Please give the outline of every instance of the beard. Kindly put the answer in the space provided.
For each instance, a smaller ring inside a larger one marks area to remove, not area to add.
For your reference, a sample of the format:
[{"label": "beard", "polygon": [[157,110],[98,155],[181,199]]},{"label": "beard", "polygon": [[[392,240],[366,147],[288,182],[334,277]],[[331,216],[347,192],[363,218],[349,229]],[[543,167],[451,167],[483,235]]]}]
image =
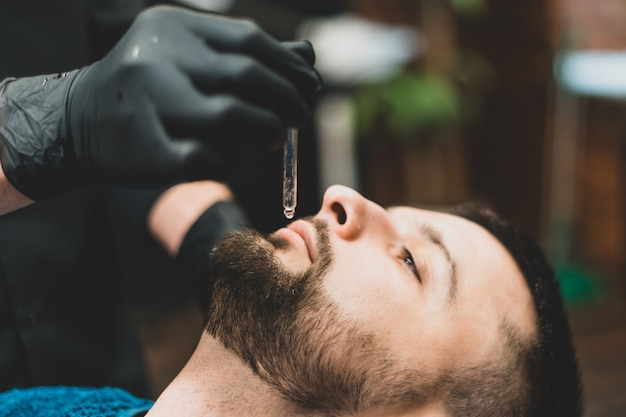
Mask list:
[{"label": "beard", "polygon": [[263,380],[271,385],[284,397],[303,410],[325,413],[331,415],[362,411],[390,403],[395,405],[421,402],[423,391],[414,389],[422,378],[418,373],[398,366],[394,357],[388,351],[377,346],[374,335],[361,331],[355,321],[341,316],[339,307],[324,290],[323,277],[333,263],[328,228],[325,222],[310,220],[316,227],[319,256],[314,265],[302,272],[296,273],[288,270],[275,255],[276,251],[286,247],[288,242],[275,236],[266,236],[252,230],[246,230],[230,234],[212,252],[210,273],[213,284],[210,297],[206,331],[239,357]]}]

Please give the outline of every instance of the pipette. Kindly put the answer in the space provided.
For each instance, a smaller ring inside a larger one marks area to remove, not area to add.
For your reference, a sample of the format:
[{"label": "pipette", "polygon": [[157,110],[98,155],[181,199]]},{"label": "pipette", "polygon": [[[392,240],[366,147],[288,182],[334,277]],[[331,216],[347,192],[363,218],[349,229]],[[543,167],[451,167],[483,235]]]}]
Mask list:
[{"label": "pipette", "polygon": [[287,219],[292,219],[295,214],[295,210],[297,203],[297,156],[298,134],[298,128],[288,128],[286,140],[284,145],[283,174],[283,200],[284,214]]}]

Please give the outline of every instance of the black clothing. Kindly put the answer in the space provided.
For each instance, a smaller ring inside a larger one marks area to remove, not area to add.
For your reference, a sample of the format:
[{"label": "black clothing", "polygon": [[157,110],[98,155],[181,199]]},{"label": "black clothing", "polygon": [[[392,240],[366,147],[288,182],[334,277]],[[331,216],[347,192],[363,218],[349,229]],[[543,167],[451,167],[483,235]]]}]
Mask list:
[{"label": "black clothing", "polygon": [[[114,193],[102,187],[85,187],[0,217],[0,390],[15,387],[72,384],[96,386],[109,385],[123,387],[138,396],[147,396],[149,392],[148,380],[130,311],[128,287],[124,282],[128,268],[117,252],[115,233],[123,213],[110,210],[121,204]],[[61,0],[0,1],[0,79],[58,72],[81,67],[102,56],[127,28],[135,15],[143,6],[141,1]],[[124,242],[134,242],[138,257],[147,257],[147,248],[139,242],[147,239],[137,227],[126,232]],[[156,273],[156,280],[174,269],[174,264],[162,251],[160,260],[170,268],[142,269],[143,274]]]},{"label": "black clothing", "polygon": [[44,385],[59,385],[118,386],[143,396],[149,395],[149,388],[141,351],[132,321],[119,261],[114,256],[112,239],[107,219],[102,189],[86,187],[69,192],[62,198],[45,201],[0,217],[0,390],[16,387]]}]

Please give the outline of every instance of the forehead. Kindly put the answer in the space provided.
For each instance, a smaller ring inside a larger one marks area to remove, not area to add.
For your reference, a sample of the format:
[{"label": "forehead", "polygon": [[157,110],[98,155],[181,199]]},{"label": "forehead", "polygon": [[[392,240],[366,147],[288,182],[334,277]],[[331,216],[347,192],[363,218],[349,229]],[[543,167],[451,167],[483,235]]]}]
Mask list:
[{"label": "forehead", "polygon": [[429,218],[465,222],[470,223],[475,224],[467,219],[454,215],[441,210],[428,209],[424,208],[409,206],[390,206],[385,209],[389,214],[393,216],[420,217],[428,216]]},{"label": "forehead", "polygon": [[512,263],[511,267],[517,269],[511,256],[504,246],[489,232],[480,225],[462,217],[438,211],[403,206],[389,207],[387,211],[398,232],[410,236],[418,236],[427,231],[434,232],[444,240],[447,246],[452,248],[460,246],[476,246],[476,253],[484,253],[492,255],[499,255]]},{"label": "forehead", "polygon": [[483,253],[493,255],[497,254],[514,262],[507,250],[494,236],[481,226],[471,221],[461,217],[443,212],[403,206],[389,207],[387,210],[398,232],[410,236],[418,236],[427,231],[434,232],[444,240],[447,246],[452,248],[460,246],[475,246],[476,254]]}]

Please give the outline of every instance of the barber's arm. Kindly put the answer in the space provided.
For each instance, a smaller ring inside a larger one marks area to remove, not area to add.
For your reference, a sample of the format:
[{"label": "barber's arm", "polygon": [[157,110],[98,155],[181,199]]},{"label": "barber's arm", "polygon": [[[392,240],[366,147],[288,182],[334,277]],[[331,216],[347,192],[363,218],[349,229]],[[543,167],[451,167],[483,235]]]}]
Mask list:
[{"label": "barber's arm", "polygon": [[213,181],[199,181],[197,182],[183,183],[172,187],[162,193],[153,204],[148,215],[148,223],[149,229],[153,235],[161,244],[171,256],[176,256],[185,236],[193,225],[203,213],[218,203],[224,203],[235,204],[230,189],[224,184]]},{"label": "barber's arm", "polygon": [[148,226],[151,233],[171,255],[176,257],[181,266],[186,279],[190,279],[200,307],[205,309],[209,286],[208,269],[210,254],[213,248],[226,234],[249,226],[249,221],[243,209],[238,205],[227,185],[212,181],[199,181],[195,182],[179,184],[167,190],[160,195],[150,209],[148,216]]},{"label": "barber's arm", "polygon": [[283,127],[298,124],[308,117],[312,101],[320,88],[321,81],[313,66],[314,52],[307,42],[280,43],[249,21],[171,7],[161,6],[142,12],[122,39],[102,60],[82,69],[54,75],[4,80],[0,85],[0,160],[6,178],[19,195],[34,201],[56,196],[78,185],[89,183],[103,183],[141,187],[157,187],[177,182],[204,179],[224,179],[233,172],[240,147],[266,148],[280,138]]}]

